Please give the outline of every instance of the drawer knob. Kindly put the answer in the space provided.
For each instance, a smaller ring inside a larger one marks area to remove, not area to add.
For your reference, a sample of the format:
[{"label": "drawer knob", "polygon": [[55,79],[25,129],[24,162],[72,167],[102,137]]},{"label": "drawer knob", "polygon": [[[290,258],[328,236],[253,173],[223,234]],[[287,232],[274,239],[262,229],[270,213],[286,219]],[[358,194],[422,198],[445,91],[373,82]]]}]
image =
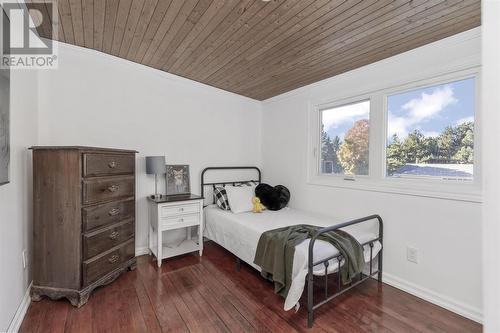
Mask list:
[{"label": "drawer knob", "polygon": [[180,212],[184,211],[184,208],[179,208],[179,211],[182,211]]},{"label": "drawer knob", "polygon": [[117,164],[115,161],[112,161],[108,163],[108,167],[111,169],[112,169],[116,168]]},{"label": "drawer knob", "polygon": [[181,218],[180,217],[179,222],[184,222],[184,220],[185,219]]},{"label": "drawer knob", "polygon": [[111,256],[108,260],[108,262],[112,264],[117,262],[119,259],[119,255],[115,255]]},{"label": "drawer knob", "polygon": [[108,212],[109,216],[115,216],[119,214],[120,213],[120,209],[118,208],[114,208],[112,209]]},{"label": "drawer knob", "polygon": [[109,235],[109,239],[114,240],[116,240],[118,238],[119,234],[119,232],[115,231],[114,231]]},{"label": "drawer knob", "polygon": [[116,192],[119,188],[119,186],[115,184],[110,186],[106,189],[110,192]]}]

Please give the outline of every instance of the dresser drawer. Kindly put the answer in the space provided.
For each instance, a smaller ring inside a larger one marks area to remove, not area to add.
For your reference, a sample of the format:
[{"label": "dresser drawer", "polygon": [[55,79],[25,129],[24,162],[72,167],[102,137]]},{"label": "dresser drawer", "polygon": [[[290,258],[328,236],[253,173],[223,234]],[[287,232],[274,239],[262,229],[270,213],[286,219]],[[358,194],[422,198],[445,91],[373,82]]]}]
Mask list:
[{"label": "dresser drawer", "polygon": [[103,179],[83,180],[83,203],[88,204],[108,201],[119,198],[133,196],[134,194],[135,183],[134,176],[128,176],[124,177],[112,177]]},{"label": "dresser drawer", "polygon": [[132,198],[131,200],[113,202],[96,206],[88,207],[82,209],[82,215],[83,231],[86,232],[107,225],[135,217],[135,202]]},{"label": "dresser drawer", "polygon": [[133,258],[135,254],[134,238],[105,252],[98,256],[83,262],[83,282],[85,286],[95,281],[106,274],[119,267],[123,263]]},{"label": "dresser drawer", "polygon": [[115,224],[106,228],[83,235],[83,255],[84,259],[88,259],[112,248],[134,236],[135,232],[135,225],[133,220],[127,221]]},{"label": "dresser drawer", "polygon": [[161,207],[160,210],[160,217],[168,217],[188,214],[199,213],[200,209],[200,204],[198,203],[191,203],[193,204],[174,205]]},{"label": "dresser drawer", "polygon": [[199,214],[193,214],[189,215],[182,215],[174,217],[161,218],[161,222],[162,230],[180,228],[190,226],[199,225],[200,221],[200,217]]},{"label": "dresser drawer", "polygon": [[83,176],[85,177],[109,175],[126,174],[135,174],[135,155],[113,154],[87,153],[83,155]]}]

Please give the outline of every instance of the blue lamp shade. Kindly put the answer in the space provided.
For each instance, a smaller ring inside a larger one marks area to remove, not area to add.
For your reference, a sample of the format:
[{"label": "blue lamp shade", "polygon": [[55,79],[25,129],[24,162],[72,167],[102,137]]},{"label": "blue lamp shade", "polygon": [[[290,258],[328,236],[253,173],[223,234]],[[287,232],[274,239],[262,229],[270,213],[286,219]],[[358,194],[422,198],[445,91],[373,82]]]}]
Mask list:
[{"label": "blue lamp shade", "polygon": [[147,156],[146,159],[146,173],[149,174],[165,174],[166,172],[166,166],[165,157],[163,156]]}]

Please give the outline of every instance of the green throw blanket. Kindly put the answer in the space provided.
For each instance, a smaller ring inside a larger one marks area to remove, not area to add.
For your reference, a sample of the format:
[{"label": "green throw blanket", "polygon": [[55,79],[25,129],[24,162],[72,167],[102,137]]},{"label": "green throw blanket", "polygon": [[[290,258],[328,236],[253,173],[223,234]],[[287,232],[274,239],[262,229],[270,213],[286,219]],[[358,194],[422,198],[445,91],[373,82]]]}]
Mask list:
[{"label": "green throw blanket", "polygon": [[[306,225],[295,225],[276,229],[264,232],[261,236],[259,240],[254,261],[261,269],[261,275],[265,278],[273,282],[275,287],[275,292],[286,298],[291,285],[292,279],[293,260],[296,245],[316,234],[321,228],[316,226]],[[362,271],[364,264],[363,248],[357,240],[345,231],[339,230],[335,230],[321,235],[316,239],[325,241],[330,243],[337,248],[344,258],[348,259],[346,264],[341,267],[341,277],[344,284],[351,282],[352,278]]]}]

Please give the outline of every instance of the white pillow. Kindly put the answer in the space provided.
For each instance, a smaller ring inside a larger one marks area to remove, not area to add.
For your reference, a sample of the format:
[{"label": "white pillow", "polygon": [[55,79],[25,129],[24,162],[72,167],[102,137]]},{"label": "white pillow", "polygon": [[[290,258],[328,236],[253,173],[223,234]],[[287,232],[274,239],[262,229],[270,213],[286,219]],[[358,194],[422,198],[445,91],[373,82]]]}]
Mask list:
[{"label": "white pillow", "polygon": [[229,203],[230,208],[233,213],[237,213],[248,212],[253,210],[253,206],[252,199],[255,195],[255,186],[227,186],[225,187]]}]

